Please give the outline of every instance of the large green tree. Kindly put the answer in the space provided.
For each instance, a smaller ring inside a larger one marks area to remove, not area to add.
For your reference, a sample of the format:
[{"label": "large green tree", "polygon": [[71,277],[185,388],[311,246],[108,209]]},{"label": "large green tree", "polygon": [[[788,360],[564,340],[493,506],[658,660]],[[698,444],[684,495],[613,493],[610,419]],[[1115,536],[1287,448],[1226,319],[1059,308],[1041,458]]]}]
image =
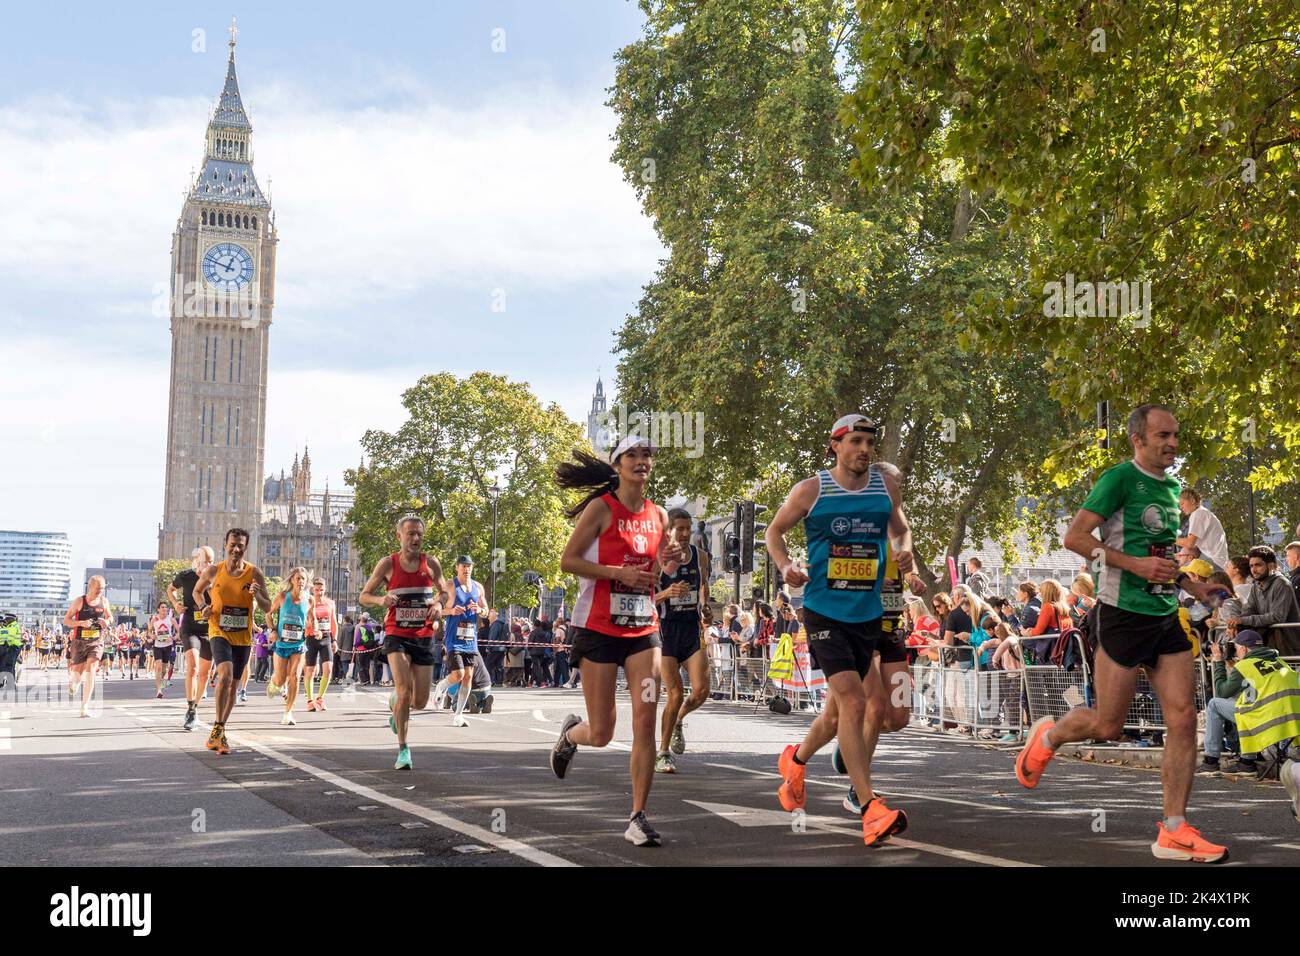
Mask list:
[{"label": "large green tree", "polygon": [[838,115],[845,95],[860,82],[860,21],[853,8],[835,0],[642,0],[647,20],[643,37],[619,52],[611,104],[618,114],[615,155],[668,248],[668,256],[619,333],[619,398],[632,409],[705,414],[704,455],[660,455],[654,491],[698,494],[719,505],[745,494],[774,507],[793,483],[822,465],[830,424],[846,411],[861,410],[886,423],[883,456],[899,464],[921,555],[935,563],[986,536],[1004,537],[1018,521],[1017,503],[1035,502],[1036,529],[1048,529],[1056,520],[1059,490],[1042,484],[1040,463],[1067,425],[1047,393],[1049,374],[1033,354],[995,359],[965,352],[945,318],[979,293],[1001,290],[1021,272],[1025,248],[1001,230],[1007,209],[937,167],[906,193],[862,188],[851,169],[854,146]]},{"label": "large green tree", "polygon": [[191,562],[183,559],[163,559],[156,562],[152,571],[152,576],[156,601],[167,601],[168,588],[177,575],[191,568]]},{"label": "large green tree", "polygon": [[499,487],[496,567],[498,572],[496,603],[536,604],[536,590],[522,580],[525,571],[537,571],[549,586],[572,584],[559,570],[559,558],[571,527],[564,514],[570,498],[554,484],[555,466],[585,441],[581,427],[570,420],[556,404],[543,406],[527,385],[485,372],[476,372],[462,379],[448,372],[424,376],[402,394],[408,418],[395,432],[368,429],[362,439],[366,465],[346,472],[346,480],[356,491],[356,501],[347,518],[356,528],[355,540],[366,574],[380,557],[396,549],[395,523],[403,514],[417,513],[426,520],[425,549],[440,559],[449,576],[457,554],[468,553],[476,560],[475,577],[487,583],[493,569],[491,488],[495,480]]},{"label": "large green tree", "polygon": [[[1294,452],[1300,445],[1300,298],[1300,190],[1300,7],[1293,3],[1223,3],[1206,0],[1110,0],[1081,4],[1002,0],[872,0],[859,4],[863,28],[855,37],[863,71],[846,109],[865,186],[906,196],[929,181],[937,165],[949,169],[972,195],[988,196],[1006,209],[1005,232],[1027,252],[1022,270],[998,291],[982,290],[957,317],[973,340],[993,354],[1038,355],[1051,376],[1053,396],[1082,420],[1102,398],[1123,409],[1149,399],[1173,404],[1182,422],[1183,477],[1199,481],[1241,450],[1236,436],[1253,422],[1261,438]],[[1101,314],[1087,295],[1056,315],[1048,283],[1069,281],[1151,283],[1150,314],[1131,321]],[[1063,484],[1127,453],[1126,441],[1099,455],[1086,429],[1060,445],[1049,464]],[[1255,470],[1260,487],[1290,480],[1286,456]]]}]

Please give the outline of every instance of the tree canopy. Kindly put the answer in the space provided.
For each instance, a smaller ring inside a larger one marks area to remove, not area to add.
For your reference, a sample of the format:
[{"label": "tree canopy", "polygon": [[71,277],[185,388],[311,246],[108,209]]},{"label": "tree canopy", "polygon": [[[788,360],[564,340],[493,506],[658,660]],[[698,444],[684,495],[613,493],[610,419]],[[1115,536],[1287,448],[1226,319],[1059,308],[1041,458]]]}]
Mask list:
[{"label": "tree canopy", "polygon": [[705,3],[644,0],[645,35],[619,52],[610,102],[618,116],[614,155],[668,248],[668,256],[619,332],[619,399],[632,408],[705,415],[704,455],[662,454],[656,465],[656,494],[682,492],[721,504],[743,495],[776,506],[792,483],[822,466],[830,425],[843,413],[859,410],[886,424],[882,456],[900,465],[920,551],[936,564],[969,538],[1006,537],[1027,500],[1036,503],[1036,529],[1054,527],[1060,491],[1042,482],[1041,462],[1072,426],[1048,395],[1051,373],[1034,353],[994,357],[965,350],[948,318],[978,295],[998,296],[1023,274],[1027,245],[1004,228],[1009,209],[934,162],[906,191],[863,187],[854,173],[854,143],[840,116],[844,97],[860,83],[863,23],[851,8],[834,0],[713,0]]},{"label": "tree canopy", "polygon": [[[1300,8],[1293,4],[1228,4],[1194,0],[1045,4],[1022,0],[883,0],[859,4],[863,27],[855,36],[862,75],[844,110],[857,150],[855,169],[866,188],[909,197],[943,167],[974,195],[987,196],[1006,211],[1001,232],[1025,254],[1014,281],[982,289],[955,315],[973,342],[991,355],[1032,355],[1050,375],[1052,396],[1082,421],[1102,398],[1123,409],[1150,400],[1173,405],[1182,423],[1183,475],[1197,481],[1243,451],[1239,435],[1253,423],[1262,441],[1300,449],[1299,258]],[[1151,282],[1150,313],[1134,320],[1101,313],[1082,292],[1074,309],[1048,308],[1048,282]],[[1081,428],[1057,448],[1048,465],[1063,485],[1127,453],[1122,441],[1107,455],[1096,451],[1090,431]],[[1261,487],[1289,480],[1286,457],[1266,459],[1253,476]]]},{"label": "tree canopy", "polygon": [[356,527],[355,539],[366,575],[380,557],[397,549],[395,522],[409,512],[426,519],[425,550],[439,558],[449,576],[458,554],[467,553],[476,561],[475,578],[486,583],[493,569],[491,488],[495,480],[500,490],[497,506],[497,606],[510,602],[530,606],[537,602],[536,589],[523,581],[524,571],[537,571],[548,585],[568,584],[559,571],[559,558],[571,527],[563,512],[569,501],[553,480],[556,465],[584,442],[581,427],[569,420],[555,403],[543,406],[527,385],[484,371],[460,378],[450,373],[425,375],[402,394],[408,417],[393,433],[371,428],[361,438],[366,464],[345,474],[357,497],[347,519]]}]

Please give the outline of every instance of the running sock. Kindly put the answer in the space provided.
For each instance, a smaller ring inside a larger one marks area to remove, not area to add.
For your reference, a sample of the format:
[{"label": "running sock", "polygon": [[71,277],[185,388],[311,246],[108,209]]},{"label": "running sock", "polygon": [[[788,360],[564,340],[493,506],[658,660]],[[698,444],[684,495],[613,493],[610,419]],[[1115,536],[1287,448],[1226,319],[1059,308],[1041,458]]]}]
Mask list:
[{"label": "running sock", "polygon": [[457,699],[455,712],[458,717],[463,711],[472,692],[470,681],[466,680],[461,683],[459,692]]},{"label": "running sock", "polygon": [[1166,831],[1173,834],[1186,820],[1185,816],[1172,816],[1165,818],[1164,823]]},{"label": "running sock", "polygon": [[1050,729],[1041,735],[1040,740],[1041,745],[1053,750],[1055,749],[1050,739]]},{"label": "running sock", "polygon": [[439,681],[434,691],[434,698],[435,703],[439,703],[447,691],[451,681],[445,677]]},{"label": "running sock", "polygon": [[317,694],[317,698],[323,697],[326,691],[331,679],[329,676],[322,674],[319,683],[319,689]]}]

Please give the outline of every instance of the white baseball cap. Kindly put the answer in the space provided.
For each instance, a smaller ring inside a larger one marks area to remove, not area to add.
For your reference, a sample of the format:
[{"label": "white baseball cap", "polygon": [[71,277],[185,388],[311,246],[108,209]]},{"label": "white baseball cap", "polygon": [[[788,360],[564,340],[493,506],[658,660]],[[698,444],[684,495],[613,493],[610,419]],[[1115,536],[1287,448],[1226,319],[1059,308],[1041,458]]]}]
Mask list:
[{"label": "white baseball cap", "polygon": [[[882,432],[882,428],[863,415],[855,413],[843,416],[834,423],[830,436],[831,440],[839,439],[851,431],[863,431],[877,436]],[[827,454],[831,454],[833,450],[828,442]]]},{"label": "white baseball cap", "polygon": [[640,446],[648,448],[653,455],[659,449],[651,443],[649,439],[634,433],[623,438],[611,451],[609,455],[609,463],[613,464],[622,454],[631,448]]}]

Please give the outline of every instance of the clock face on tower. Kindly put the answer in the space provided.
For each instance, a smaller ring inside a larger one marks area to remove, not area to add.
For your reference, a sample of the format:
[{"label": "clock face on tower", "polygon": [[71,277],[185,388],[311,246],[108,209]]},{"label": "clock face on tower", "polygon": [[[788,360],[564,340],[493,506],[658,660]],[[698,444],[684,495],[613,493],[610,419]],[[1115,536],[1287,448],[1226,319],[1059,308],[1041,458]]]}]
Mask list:
[{"label": "clock face on tower", "polygon": [[254,270],[252,254],[236,243],[224,242],[211,246],[204,256],[202,266],[203,275],[207,282],[220,292],[237,292],[244,288],[253,278]]}]

